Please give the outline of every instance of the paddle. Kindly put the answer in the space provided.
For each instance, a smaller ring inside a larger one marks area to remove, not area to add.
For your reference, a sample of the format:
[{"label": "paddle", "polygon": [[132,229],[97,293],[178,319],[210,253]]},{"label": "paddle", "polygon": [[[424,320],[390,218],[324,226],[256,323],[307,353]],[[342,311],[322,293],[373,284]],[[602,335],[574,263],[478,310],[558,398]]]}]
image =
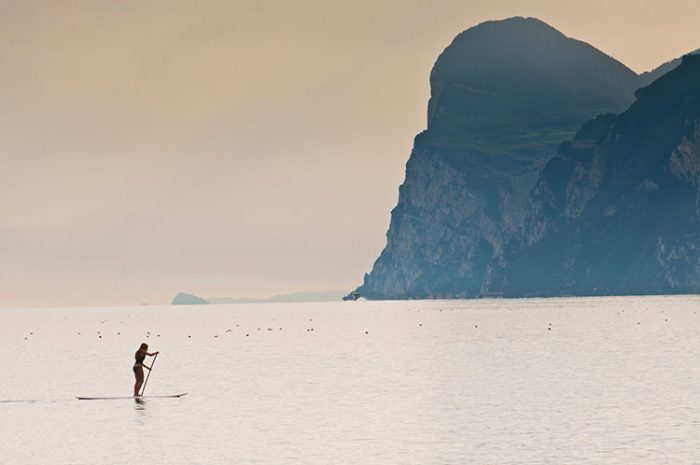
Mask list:
[{"label": "paddle", "polygon": [[145,391],[146,386],[151,373],[152,369],[157,358],[158,354],[157,353],[154,357],[154,358],[148,373],[141,391],[140,396],[143,396],[143,394]]}]

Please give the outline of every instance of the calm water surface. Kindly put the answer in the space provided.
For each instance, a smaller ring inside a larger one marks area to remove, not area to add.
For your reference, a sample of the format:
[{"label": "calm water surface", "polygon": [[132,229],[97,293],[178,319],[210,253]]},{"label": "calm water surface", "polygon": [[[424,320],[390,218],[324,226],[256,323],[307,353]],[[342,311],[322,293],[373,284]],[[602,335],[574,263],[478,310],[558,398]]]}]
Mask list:
[{"label": "calm water surface", "polygon": [[[700,298],[694,297],[606,298],[244,305],[192,307],[139,307],[100,309],[60,309],[0,310],[0,464],[286,464],[635,464],[700,464]],[[129,396],[133,385],[133,353],[142,341],[160,352],[145,393],[153,395],[190,393],[182,399],[79,401],[74,396]]]}]

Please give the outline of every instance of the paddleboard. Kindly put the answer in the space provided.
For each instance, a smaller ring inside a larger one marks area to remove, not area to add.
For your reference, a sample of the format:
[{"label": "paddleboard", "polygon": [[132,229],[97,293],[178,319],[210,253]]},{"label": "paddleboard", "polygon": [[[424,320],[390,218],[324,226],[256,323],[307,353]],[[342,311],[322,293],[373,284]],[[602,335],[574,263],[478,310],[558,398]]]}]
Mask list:
[{"label": "paddleboard", "polygon": [[135,396],[112,397],[77,397],[78,400],[123,400],[130,399],[134,400],[143,399],[168,398],[179,398],[187,395],[189,393],[180,393],[182,394],[170,395],[149,396],[133,397]]}]

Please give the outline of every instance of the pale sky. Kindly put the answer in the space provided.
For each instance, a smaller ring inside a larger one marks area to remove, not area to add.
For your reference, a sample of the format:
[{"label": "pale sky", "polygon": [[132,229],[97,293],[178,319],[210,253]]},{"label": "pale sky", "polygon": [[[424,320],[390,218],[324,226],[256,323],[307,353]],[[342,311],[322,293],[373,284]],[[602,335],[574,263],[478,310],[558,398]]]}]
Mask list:
[{"label": "pale sky", "polygon": [[429,72],[438,55],[458,33],[485,20],[519,16],[536,16],[569,36],[589,42],[640,73],[700,46],[698,0],[543,1],[289,0],[166,1],[128,0],[59,1],[0,1],[0,307],[31,306],[121,305],[168,302],[178,290],[209,297],[261,297],[300,290],[353,290],[381,251],[414,136],[425,127]]}]

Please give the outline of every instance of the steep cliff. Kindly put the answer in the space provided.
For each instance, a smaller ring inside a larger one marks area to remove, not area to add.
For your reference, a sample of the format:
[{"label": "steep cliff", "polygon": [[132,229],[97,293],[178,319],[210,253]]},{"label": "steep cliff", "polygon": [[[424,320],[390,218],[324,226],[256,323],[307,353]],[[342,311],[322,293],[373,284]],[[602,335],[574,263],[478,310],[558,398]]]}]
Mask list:
[{"label": "steep cliff", "polygon": [[567,37],[539,20],[530,18],[513,18],[483,23],[460,34],[438,59],[430,75],[431,96],[428,108],[428,129],[417,136],[406,169],[406,178],[399,190],[399,202],[392,212],[386,246],[357,292],[369,298],[417,298],[435,296],[458,297],[478,296],[491,288],[495,273],[504,266],[506,246],[523,225],[528,195],[544,163],[554,156],[559,145],[572,137],[583,122],[600,113],[623,111],[633,100],[634,91],[642,85],[640,77],[620,63],[587,44]]},{"label": "steep cliff", "polygon": [[557,156],[547,163],[533,191],[522,232],[511,243],[498,278],[493,280],[491,289],[510,295],[585,295],[669,293],[700,293],[700,55],[683,57],[682,64],[650,85],[637,91],[637,100],[627,111],[616,117],[609,115],[599,117],[586,124],[572,141],[563,144]]}]

